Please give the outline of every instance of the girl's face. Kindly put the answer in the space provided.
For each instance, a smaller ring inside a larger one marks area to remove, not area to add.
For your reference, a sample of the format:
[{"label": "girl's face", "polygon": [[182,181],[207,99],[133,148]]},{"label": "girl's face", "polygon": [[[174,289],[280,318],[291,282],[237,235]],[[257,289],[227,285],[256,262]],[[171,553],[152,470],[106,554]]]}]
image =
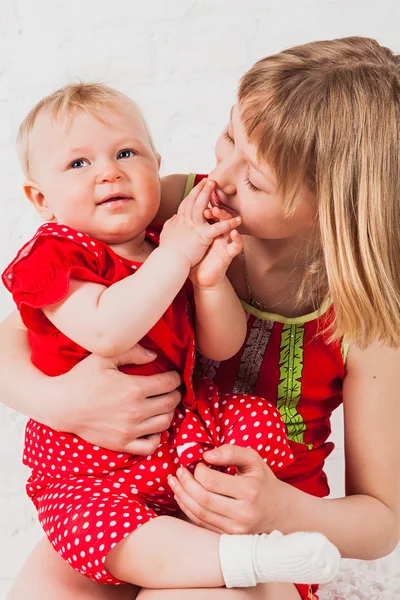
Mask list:
[{"label": "girl's face", "polygon": [[256,147],[249,143],[241,120],[239,107],[235,105],[232,109],[228,125],[219,138],[216,145],[216,153],[217,165],[208,176],[216,182],[217,187],[212,199],[212,204],[226,210],[234,215],[239,214],[243,222],[239,229],[241,233],[263,239],[280,239],[298,237],[302,237],[309,234],[315,218],[315,206],[311,192],[306,192],[299,198],[295,208],[290,216],[285,215],[284,207],[273,172],[267,163],[258,161]]}]

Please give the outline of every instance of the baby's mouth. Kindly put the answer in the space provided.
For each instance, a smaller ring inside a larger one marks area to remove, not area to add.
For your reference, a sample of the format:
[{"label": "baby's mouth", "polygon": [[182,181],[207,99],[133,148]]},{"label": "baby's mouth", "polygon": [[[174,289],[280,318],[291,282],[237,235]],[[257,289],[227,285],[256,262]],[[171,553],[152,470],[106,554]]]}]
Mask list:
[{"label": "baby's mouth", "polygon": [[111,195],[107,196],[100,202],[97,204],[102,205],[109,204],[120,201],[124,201],[131,200],[132,198],[124,194],[114,194],[116,195]]}]

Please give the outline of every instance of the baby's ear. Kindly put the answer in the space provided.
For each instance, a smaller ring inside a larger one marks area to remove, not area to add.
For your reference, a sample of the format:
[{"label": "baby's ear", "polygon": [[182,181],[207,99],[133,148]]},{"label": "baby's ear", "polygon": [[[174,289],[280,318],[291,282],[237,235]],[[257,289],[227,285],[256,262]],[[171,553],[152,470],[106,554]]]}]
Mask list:
[{"label": "baby's ear", "polygon": [[36,183],[32,180],[26,180],[23,186],[23,188],[25,195],[45,221],[52,221],[55,217],[47,203],[45,197]]},{"label": "baby's ear", "polygon": [[160,168],[162,158],[160,154],[157,151],[156,156],[157,161],[158,165],[158,168]]}]

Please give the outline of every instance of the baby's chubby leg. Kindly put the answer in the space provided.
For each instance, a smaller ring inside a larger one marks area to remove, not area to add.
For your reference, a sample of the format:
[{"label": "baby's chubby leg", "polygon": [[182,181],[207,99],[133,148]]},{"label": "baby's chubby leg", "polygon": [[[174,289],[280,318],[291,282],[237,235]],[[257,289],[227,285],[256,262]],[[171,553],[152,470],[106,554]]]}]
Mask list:
[{"label": "baby's chubby leg", "polygon": [[120,542],[108,553],[105,563],[105,567],[116,579],[129,582],[145,588],[166,588],[219,587],[224,585],[219,558],[219,536],[213,532],[201,529],[189,523],[174,517],[161,516],[146,523]]},{"label": "baby's chubby leg", "polygon": [[321,534],[296,533],[285,536],[277,532],[267,535],[220,535],[172,517],[158,517],[148,522],[117,544],[106,556],[105,567],[116,579],[136,584],[141,587],[159,589],[188,588],[250,587],[269,582],[324,583],[333,578],[339,568],[340,556],[336,548]]}]

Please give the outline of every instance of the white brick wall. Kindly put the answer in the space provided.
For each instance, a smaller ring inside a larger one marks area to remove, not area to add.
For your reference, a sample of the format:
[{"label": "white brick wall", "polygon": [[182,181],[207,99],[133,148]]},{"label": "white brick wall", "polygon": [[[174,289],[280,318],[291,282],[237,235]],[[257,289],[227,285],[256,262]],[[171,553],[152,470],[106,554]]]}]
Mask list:
[{"label": "white brick wall", "polygon": [[[0,211],[1,269],[8,263],[22,243],[35,229],[39,222],[21,193],[22,178],[14,150],[14,140],[19,122],[30,107],[40,98],[54,89],[77,78],[102,80],[133,96],[143,108],[164,161],[163,172],[207,171],[213,164],[213,144],[226,119],[233,100],[238,78],[256,59],[291,45],[317,39],[366,34],[400,51],[398,35],[400,6],[396,0],[373,0],[278,0],[120,0],[114,4],[101,0],[0,0],[0,176],[1,184]],[[0,599],[4,599],[7,590],[20,565],[41,534],[34,513],[24,494],[25,469],[20,464],[24,419],[0,406]],[[334,493],[340,494],[342,487],[342,466],[340,449],[329,462]],[[8,293],[0,289],[0,319],[13,308]],[[342,449],[340,413],[335,421],[336,436]]]}]

